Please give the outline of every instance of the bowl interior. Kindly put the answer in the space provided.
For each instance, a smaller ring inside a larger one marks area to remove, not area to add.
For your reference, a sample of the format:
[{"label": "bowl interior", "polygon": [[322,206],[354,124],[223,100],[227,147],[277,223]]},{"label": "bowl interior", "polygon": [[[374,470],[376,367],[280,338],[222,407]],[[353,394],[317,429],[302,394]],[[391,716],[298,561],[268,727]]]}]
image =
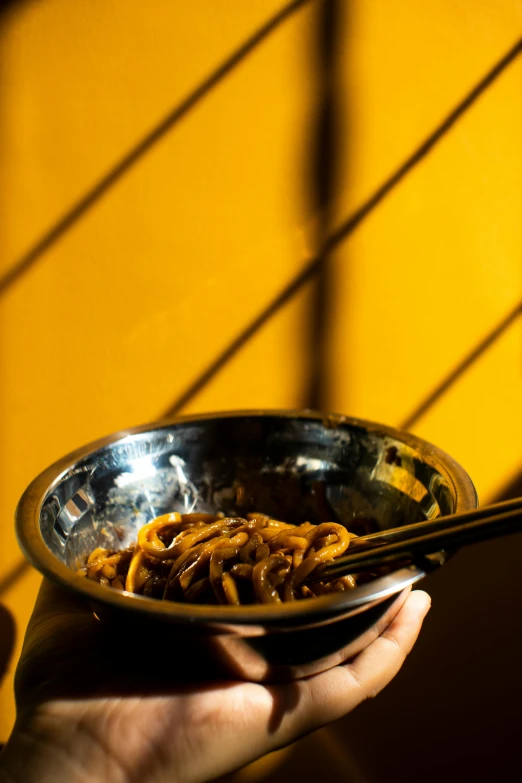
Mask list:
[{"label": "bowl interior", "polygon": [[445,461],[441,453],[409,436],[340,417],[321,418],[313,415],[249,414],[191,418],[117,438],[71,462],[48,486],[39,508],[38,525],[48,551],[73,570],[83,564],[89,552],[97,546],[120,550],[135,540],[138,528],[155,517],[170,511],[222,511],[227,515],[244,515],[250,511],[260,511],[289,522],[336,520],[360,535],[457,511],[458,495],[451,460]]}]

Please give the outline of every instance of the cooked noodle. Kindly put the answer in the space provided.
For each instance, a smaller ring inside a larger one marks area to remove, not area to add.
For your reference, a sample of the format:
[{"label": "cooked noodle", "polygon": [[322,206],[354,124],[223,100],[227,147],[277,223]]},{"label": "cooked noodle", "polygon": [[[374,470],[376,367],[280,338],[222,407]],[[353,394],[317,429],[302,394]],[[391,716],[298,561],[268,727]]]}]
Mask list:
[{"label": "cooked noodle", "polygon": [[281,603],[354,588],[356,584],[353,576],[347,576],[328,582],[304,583],[317,566],[343,554],[356,536],[339,523],[327,522],[316,525],[306,522],[298,526],[272,519],[262,514],[248,514],[246,518],[204,514],[181,514],[174,512],[159,517],[140,528],[136,545],[118,552],[97,547],[89,556],[87,562],[77,572],[104,585],[128,592],[168,600],[190,603],[213,603],[234,605],[258,603]]}]

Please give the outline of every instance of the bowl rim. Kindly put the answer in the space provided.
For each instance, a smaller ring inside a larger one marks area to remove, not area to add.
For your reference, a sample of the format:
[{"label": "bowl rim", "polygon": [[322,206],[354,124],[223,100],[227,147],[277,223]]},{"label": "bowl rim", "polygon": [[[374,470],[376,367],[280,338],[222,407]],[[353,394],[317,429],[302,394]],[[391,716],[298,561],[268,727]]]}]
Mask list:
[{"label": "bowl rim", "polygon": [[39,525],[39,520],[44,500],[57,484],[80,462],[104,448],[138,435],[188,423],[219,419],[266,417],[303,419],[320,422],[329,429],[346,426],[355,427],[390,438],[421,451],[423,460],[441,473],[452,488],[456,502],[455,513],[477,507],[477,493],[469,475],[454,459],[441,449],[411,433],[385,425],[349,416],[307,410],[255,409],[179,415],[119,431],[91,442],[67,454],[42,471],[28,486],[19,500],[15,514],[18,543],[25,557],[41,573],[65,589],[78,593],[89,601],[143,616],[154,617],[194,628],[199,626],[212,627],[215,631],[237,633],[242,626],[251,635],[258,635],[272,629],[310,625],[328,622],[351,613],[364,604],[372,605],[422,579],[427,572],[416,565],[402,568],[348,592],[334,594],[274,605],[252,605],[236,607],[176,603],[112,590],[77,574],[57,559],[44,542]]}]

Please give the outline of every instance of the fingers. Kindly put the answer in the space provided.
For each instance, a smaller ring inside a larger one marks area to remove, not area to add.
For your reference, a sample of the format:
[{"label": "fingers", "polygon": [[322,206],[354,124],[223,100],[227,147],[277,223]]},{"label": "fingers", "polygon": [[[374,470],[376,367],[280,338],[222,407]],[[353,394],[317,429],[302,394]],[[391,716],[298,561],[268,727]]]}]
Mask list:
[{"label": "fingers", "polygon": [[378,694],[396,675],[415,642],[431,603],[429,596],[420,590],[409,594],[396,616],[382,633],[349,663],[334,668],[291,686],[299,688],[299,698],[295,700],[296,706],[292,713],[286,715],[281,725],[282,743],[290,742],[299,737],[345,715],[365,700]]},{"label": "fingers", "polygon": [[[208,755],[202,753],[195,780],[207,780],[211,775],[207,764],[212,760],[214,775],[246,763],[263,754],[288,744],[301,736],[345,715],[366,699],[380,691],[396,674],[417,638],[424,617],[429,607],[429,598],[425,593],[405,591],[390,608],[386,614],[387,619],[380,622],[375,633],[382,632],[348,664],[341,665],[315,676],[283,686],[264,687],[253,683],[235,684],[221,693],[220,706],[217,719],[215,699],[211,692],[203,693],[198,703],[198,727],[205,724],[204,715],[210,712],[215,730],[205,733],[201,740],[205,744]],[[226,737],[234,736],[237,742],[233,745],[222,736],[226,727]],[[226,714],[226,726],[220,724]],[[277,711],[277,720],[274,724],[274,711]],[[211,711],[206,705],[208,699],[211,705]],[[194,742],[194,729],[191,735]]]},{"label": "fingers", "polygon": [[411,593],[400,612],[394,620],[382,634],[365,650],[350,663],[345,668],[362,690],[363,698],[371,698],[377,695],[393,678],[397,674],[414,644],[419,634],[423,620],[429,610],[431,603],[430,597],[424,591],[415,591]]}]

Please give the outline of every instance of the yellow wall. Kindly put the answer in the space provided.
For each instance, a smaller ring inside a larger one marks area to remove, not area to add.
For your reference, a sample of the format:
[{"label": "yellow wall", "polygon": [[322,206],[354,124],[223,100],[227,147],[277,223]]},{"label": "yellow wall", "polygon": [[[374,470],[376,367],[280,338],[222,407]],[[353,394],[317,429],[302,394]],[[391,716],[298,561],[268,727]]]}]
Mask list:
[{"label": "yellow wall", "polygon": [[[17,498],[35,474],[64,453],[103,434],[158,417],[303,266],[314,251],[310,188],[307,175],[317,97],[311,53],[320,1],[309,0],[292,13],[155,144],[105,194],[0,295],[1,570],[5,574],[19,560],[11,523]],[[518,57],[337,249],[334,256],[335,294],[332,306],[330,355],[333,377],[329,408],[398,425],[522,298],[522,126],[522,57]],[[8,273],[91,188],[255,31],[283,7],[283,0],[198,0],[193,4],[166,0],[20,0],[0,17],[0,273]],[[343,1],[339,187],[335,213],[338,226],[382,184],[515,43],[522,31],[522,9],[518,0]],[[449,451],[470,471],[485,502],[521,469],[522,329],[519,319],[414,428],[418,433]],[[245,407],[292,407],[302,404],[307,364],[304,324],[310,305],[310,285],[304,287],[187,407],[187,411]],[[21,635],[39,579],[30,572],[1,598],[15,613]],[[0,695],[0,740],[7,736],[13,715],[10,679]]]}]

